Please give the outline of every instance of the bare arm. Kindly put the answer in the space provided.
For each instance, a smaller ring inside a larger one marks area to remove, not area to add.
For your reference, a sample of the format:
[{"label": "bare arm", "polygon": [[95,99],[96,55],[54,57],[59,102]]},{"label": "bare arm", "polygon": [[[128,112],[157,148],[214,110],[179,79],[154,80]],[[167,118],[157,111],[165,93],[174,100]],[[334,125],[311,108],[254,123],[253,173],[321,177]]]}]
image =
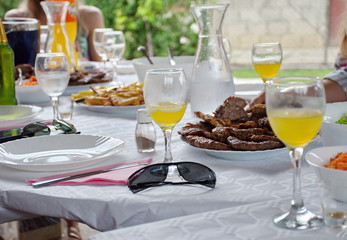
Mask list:
[{"label": "bare arm", "polygon": [[[323,79],[323,83],[325,88],[326,96],[326,101],[327,103],[338,102],[347,101],[347,98],[345,93],[342,87],[335,81],[328,79]],[[251,103],[250,106],[253,106],[257,104],[261,104],[265,103],[265,93],[263,90],[259,95],[254,98]]]},{"label": "bare arm", "polygon": [[95,50],[93,42],[93,32],[95,28],[104,28],[104,18],[102,13],[101,10],[95,7],[91,6],[80,6],[79,8],[80,18],[81,22],[82,21],[83,25],[86,29],[88,35],[87,36],[88,43],[89,49],[89,56],[91,61],[100,61],[102,60],[98,55]]},{"label": "bare arm", "polygon": [[4,17],[6,18],[9,17],[31,17],[28,15],[30,14],[22,10],[18,9],[12,9],[5,13]]}]

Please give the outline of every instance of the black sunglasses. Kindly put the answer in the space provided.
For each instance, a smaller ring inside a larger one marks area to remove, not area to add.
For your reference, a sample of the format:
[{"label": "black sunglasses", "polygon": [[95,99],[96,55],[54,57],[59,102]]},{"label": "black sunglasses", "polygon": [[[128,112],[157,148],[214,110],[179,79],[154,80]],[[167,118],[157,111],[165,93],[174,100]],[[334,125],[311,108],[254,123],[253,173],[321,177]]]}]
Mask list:
[{"label": "black sunglasses", "polygon": [[25,126],[21,134],[21,137],[29,137],[46,135],[50,135],[51,131],[53,130],[57,131],[61,131],[64,134],[79,134],[76,129],[74,125],[63,120],[56,119],[52,121],[52,125],[47,124],[40,122],[32,123]]},{"label": "black sunglasses", "polygon": [[[169,184],[175,185],[182,184],[199,184],[207,187],[214,188],[216,183],[216,176],[213,170],[204,165],[198,163],[192,162],[179,162],[175,163],[162,163],[150,165],[140,169],[133,173],[128,179],[128,187],[134,194],[148,188],[153,187]],[[174,182],[170,181],[165,181],[172,170],[172,168],[177,169],[179,174],[185,181]]]}]

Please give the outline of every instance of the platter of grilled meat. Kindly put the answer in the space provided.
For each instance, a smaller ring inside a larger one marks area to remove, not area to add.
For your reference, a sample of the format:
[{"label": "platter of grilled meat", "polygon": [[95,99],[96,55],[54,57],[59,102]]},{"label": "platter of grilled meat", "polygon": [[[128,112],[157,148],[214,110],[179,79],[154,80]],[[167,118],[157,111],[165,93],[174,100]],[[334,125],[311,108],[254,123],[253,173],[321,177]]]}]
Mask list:
[{"label": "platter of grilled meat", "polygon": [[202,120],[196,123],[188,123],[178,131],[184,141],[195,148],[206,152],[206,153],[215,157],[232,160],[250,160],[267,159],[282,154],[287,154],[284,144],[274,134],[267,118],[265,105],[261,103],[250,108],[246,108],[247,102],[241,98],[232,96],[225,100],[223,104],[219,106],[213,114],[205,114],[198,111],[193,114]]}]

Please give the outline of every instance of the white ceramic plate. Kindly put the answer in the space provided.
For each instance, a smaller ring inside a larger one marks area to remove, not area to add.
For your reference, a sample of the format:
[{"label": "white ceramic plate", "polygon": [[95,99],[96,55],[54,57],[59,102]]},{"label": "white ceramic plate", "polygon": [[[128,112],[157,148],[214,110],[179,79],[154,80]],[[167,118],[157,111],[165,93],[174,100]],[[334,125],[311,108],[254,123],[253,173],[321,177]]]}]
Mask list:
[{"label": "white ceramic plate", "polygon": [[236,151],[218,150],[214,150],[199,148],[191,145],[182,138],[181,138],[186,144],[194,148],[195,149],[202,151],[214,157],[228,160],[239,161],[244,161],[261,160],[265,160],[276,157],[281,156],[288,156],[288,149],[284,147],[285,148],[279,148],[270,150],[254,151]]},{"label": "white ceramic plate", "polygon": [[0,128],[7,127],[15,126],[19,124],[24,123],[38,115],[42,110],[42,108],[38,106],[22,105],[4,105],[0,106]]},{"label": "white ceramic plate", "polygon": [[91,165],[99,162],[105,158],[123,150],[124,146],[124,141],[114,138],[102,136],[86,135],[49,135],[22,139],[0,144],[0,163],[9,167],[30,171],[57,171],[74,169]]},{"label": "white ceramic plate", "polygon": [[108,114],[132,114],[132,115],[136,113],[138,109],[145,108],[145,105],[139,105],[121,106],[103,106],[89,105],[82,103],[78,103],[78,105],[83,107],[91,111],[96,112]]}]

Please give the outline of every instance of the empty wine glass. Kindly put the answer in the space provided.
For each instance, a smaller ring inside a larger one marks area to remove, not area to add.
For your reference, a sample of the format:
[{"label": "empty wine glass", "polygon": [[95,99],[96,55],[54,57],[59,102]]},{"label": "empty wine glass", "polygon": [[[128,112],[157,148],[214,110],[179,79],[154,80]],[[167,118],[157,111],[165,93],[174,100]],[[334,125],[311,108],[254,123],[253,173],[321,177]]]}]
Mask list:
[{"label": "empty wine glass", "polygon": [[302,155],[305,147],[310,141],[316,137],[321,126],[325,110],[325,105],[326,101],[324,87],[321,79],[309,77],[285,77],[281,78],[276,78],[272,81],[266,82],[266,109],[271,127],[277,136],[286,146],[289,150],[293,168],[293,194],[291,202],[291,207],[289,211],[274,218],[274,223],[280,227],[292,229],[304,229],[317,227],[322,225],[322,218],[306,209],[301,195],[300,174]]},{"label": "empty wine glass", "polygon": [[151,117],[154,121],[163,131],[165,138],[165,152],[164,163],[173,162],[171,151],[171,136],[174,126],[180,121],[184,114],[187,106],[188,98],[188,82],[184,73],[183,69],[177,69],[170,68],[166,69],[155,69],[147,71],[144,82],[144,98],[146,107]]},{"label": "empty wine glass", "polygon": [[97,54],[101,57],[104,64],[104,68],[105,68],[107,59],[107,56],[105,51],[104,42],[104,34],[109,31],[111,31],[114,29],[110,28],[95,28],[93,32],[93,42],[94,48]]},{"label": "empty wine glass", "polygon": [[70,74],[69,67],[69,63],[65,54],[63,53],[38,53],[36,57],[35,64],[35,73],[38,83],[41,88],[51,99],[52,104],[53,108],[53,119],[59,119],[58,111],[57,107],[58,107],[59,96],[61,96],[65,90],[69,82]]},{"label": "empty wine glass", "polygon": [[263,82],[265,82],[270,79],[276,76],[280,69],[281,64],[283,56],[281,44],[278,42],[274,43],[254,43],[252,50],[252,60],[254,68],[258,75],[262,78]]},{"label": "empty wine glass", "polygon": [[108,31],[104,33],[104,49],[106,54],[107,60],[111,62],[113,69],[114,73],[114,77],[115,79],[118,61],[121,59],[124,53],[126,46],[125,38],[123,32],[121,31]]}]

